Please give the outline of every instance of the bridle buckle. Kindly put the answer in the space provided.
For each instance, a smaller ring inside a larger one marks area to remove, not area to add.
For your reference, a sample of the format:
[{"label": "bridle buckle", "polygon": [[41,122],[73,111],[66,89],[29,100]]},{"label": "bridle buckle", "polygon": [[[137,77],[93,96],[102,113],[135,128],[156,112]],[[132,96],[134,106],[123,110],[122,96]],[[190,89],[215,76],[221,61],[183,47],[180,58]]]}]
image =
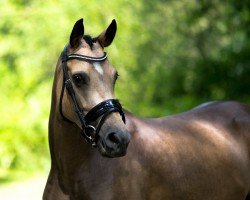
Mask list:
[{"label": "bridle buckle", "polygon": [[91,125],[87,125],[86,127],[83,127],[84,132],[83,134],[85,135],[87,142],[91,143],[92,147],[96,147],[97,143],[96,145],[96,137],[95,139],[96,133],[96,129],[95,127]]}]

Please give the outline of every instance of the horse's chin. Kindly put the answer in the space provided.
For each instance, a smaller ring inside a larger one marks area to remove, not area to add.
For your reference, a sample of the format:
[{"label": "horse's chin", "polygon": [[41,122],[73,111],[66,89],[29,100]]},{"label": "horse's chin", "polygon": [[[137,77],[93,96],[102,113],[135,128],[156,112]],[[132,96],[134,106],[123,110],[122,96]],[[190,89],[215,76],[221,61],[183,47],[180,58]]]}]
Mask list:
[{"label": "horse's chin", "polygon": [[107,148],[103,142],[98,141],[97,146],[100,153],[103,157],[112,158],[121,157],[126,155],[126,150],[118,152],[114,151],[111,150]]}]

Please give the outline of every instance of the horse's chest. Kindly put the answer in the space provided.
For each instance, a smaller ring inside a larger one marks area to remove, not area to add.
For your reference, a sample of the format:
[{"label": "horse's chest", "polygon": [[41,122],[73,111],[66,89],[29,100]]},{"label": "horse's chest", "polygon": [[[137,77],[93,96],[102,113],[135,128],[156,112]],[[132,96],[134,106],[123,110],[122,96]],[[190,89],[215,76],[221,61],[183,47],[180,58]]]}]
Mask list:
[{"label": "horse's chest", "polygon": [[106,200],[117,199],[136,199],[140,200],[142,196],[141,197],[142,192],[140,188],[144,183],[145,179],[145,174],[142,173],[142,171],[137,171],[133,169],[129,163],[124,163],[122,164],[115,159],[109,159],[107,163],[105,161],[97,162],[90,163],[88,167],[85,167],[85,170],[80,173],[78,177],[75,181],[73,191],[75,199],[89,199],[98,200],[102,199]]}]

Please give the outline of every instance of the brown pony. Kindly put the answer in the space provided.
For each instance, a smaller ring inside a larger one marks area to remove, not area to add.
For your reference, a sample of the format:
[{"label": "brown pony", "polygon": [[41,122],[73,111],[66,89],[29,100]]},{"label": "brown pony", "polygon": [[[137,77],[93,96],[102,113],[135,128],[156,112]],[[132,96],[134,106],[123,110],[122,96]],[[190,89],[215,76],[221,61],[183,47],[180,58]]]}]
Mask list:
[{"label": "brown pony", "polygon": [[246,105],[234,102],[216,102],[200,106],[182,114],[154,119],[141,119],[127,112],[123,113],[119,100],[114,99],[114,85],[118,74],[109,62],[103,48],[110,46],[115,36],[117,23],[113,20],[109,27],[97,37],[93,38],[84,34],[83,20],[79,19],[75,24],[70,37],[69,43],[63,51],[58,61],[55,73],[52,95],[52,100],[49,124],[49,141],[51,157],[51,169],[43,196],[43,200],[83,200],[87,199],[104,200],[116,199],[133,200],[233,200],[250,200],[250,108]]}]

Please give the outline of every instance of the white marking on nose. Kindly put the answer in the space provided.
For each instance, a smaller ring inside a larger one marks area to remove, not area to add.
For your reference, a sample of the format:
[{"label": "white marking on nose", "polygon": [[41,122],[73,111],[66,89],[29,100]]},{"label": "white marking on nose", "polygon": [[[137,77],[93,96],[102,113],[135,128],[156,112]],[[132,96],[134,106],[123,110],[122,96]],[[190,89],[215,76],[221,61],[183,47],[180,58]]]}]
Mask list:
[{"label": "white marking on nose", "polygon": [[99,64],[101,63],[95,62],[94,61],[93,65],[95,69],[99,74],[103,75],[103,70],[101,65]]}]

